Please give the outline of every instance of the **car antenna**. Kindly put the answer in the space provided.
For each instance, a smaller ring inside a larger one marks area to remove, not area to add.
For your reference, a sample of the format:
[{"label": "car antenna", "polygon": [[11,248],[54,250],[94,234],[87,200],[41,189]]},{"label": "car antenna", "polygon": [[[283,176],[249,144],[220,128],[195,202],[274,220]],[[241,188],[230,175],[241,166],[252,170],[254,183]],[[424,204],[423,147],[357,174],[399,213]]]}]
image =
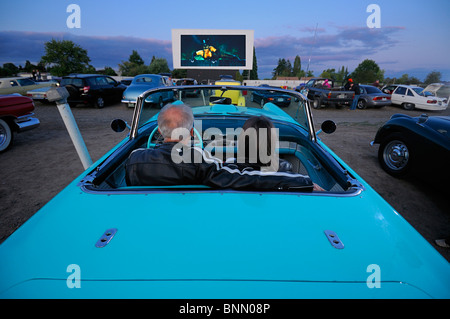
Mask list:
[{"label": "car antenna", "polygon": [[314,34],[314,40],[310,50],[310,53],[308,61],[307,69],[306,73],[308,74],[309,69],[310,65],[312,50],[312,49],[315,44],[316,40],[317,29],[318,27],[318,23],[316,23],[316,26]]}]

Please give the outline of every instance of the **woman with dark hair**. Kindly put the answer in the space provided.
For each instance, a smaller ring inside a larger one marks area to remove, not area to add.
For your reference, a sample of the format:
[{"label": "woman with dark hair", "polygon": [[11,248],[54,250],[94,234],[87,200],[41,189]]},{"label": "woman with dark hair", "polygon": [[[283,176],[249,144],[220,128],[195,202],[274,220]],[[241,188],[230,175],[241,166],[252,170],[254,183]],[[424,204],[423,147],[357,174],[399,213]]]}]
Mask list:
[{"label": "woman with dark hair", "polygon": [[[278,147],[278,137],[277,130],[270,119],[264,116],[253,116],[246,121],[243,126],[243,130],[238,139],[238,146],[237,163],[246,165],[255,169],[266,171],[279,171],[279,159],[276,150]],[[290,170],[286,167],[283,167],[285,171]]]},{"label": "woman with dark hair", "polygon": [[[292,172],[292,164],[286,160],[280,159],[276,151],[279,145],[278,132],[270,119],[262,115],[260,116],[254,116],[250,118],[244,123],[242,132],[238,138],[238,148],[237,159],[235,164],[242,169],[244,166],[248,169],[258,170],[268,172]],[[313,182],[313,191],[323,191],[325,190]]]}]

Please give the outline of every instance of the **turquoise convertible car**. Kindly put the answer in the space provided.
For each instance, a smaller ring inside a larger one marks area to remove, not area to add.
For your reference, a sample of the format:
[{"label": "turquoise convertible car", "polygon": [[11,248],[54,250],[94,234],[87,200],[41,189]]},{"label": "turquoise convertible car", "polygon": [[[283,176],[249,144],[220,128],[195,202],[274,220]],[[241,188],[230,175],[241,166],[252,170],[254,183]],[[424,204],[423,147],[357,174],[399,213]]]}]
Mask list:
[{"label": "turquoise convertible car", "polygon": [[[309,105],[305,97],[297,92],[278,89],[223,85],[219,86],[195,86],[200,92],[198,96],[182,94],[184,90],[193,90],[188,86],[152,89],[139,96],[128,136],[77,178],[0,245],[0,298],[142,298],[193,299],[364,298],[450,298],[450,264],[358,175],[326,146],[317,135]],[[127,186],[125,165],[130,153],[139,148],[156,147],[160,142],[155,113],[144,100],[169,92],[175,97],[175,104],[183,103],[192,107],[195,117],[195,132],[192,143],[209,151],[225,162],[236,157],[239,130],[248,118],[255,115],[264,115],[272,120],[279,133],[278,156],[289,163],[292,172],[307,175],[325,191],[271,190],[267,191],[220,189],[199,185]],[[290,106],[281,109],[271,102],[262,105],[251,100],[254,92],[265,94],[264,89],[291,96]],[[241,98],[239,105],[233,105],[231,97],[235,90]],[[333,122],[323,122],[322,131],[333,131]],[[114,121],[116,130],[126,128],[124,121]]]}]

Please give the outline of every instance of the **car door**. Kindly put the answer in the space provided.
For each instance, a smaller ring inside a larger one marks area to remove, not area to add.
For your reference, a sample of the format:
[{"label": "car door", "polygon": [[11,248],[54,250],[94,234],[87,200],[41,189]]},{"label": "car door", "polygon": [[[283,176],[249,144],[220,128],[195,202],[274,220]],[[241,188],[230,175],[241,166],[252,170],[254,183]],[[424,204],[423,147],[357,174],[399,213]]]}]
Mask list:
[{"label": "car door", "polygon": [[399,87],[396,88],[392,94],[391,99],[392,103],[395,104],[400,105],[405,102],[405,97],[407,90],[407,88],[399,86]]},{"label": "car door", "polygon": [[406,103],[409,103],[416,104],[420,101],[417,101],[417,99],[411,89],[407,89],[407,91],[404,99]]},{"label": "car door", "polygon": [[105,77],[105,79],[107,83],[106,91],[108,95],[108,97],[107,98],[112,101],[116,101],[121,99],[123,90],[120,88],[122,88],[117,81],[110,77]]}]

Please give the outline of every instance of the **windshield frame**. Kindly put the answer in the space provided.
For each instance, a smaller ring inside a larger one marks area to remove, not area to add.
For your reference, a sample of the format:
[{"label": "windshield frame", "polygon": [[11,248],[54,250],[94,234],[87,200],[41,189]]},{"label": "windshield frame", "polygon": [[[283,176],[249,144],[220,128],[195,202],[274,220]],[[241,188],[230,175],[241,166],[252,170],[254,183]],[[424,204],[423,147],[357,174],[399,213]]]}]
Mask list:
[{"label": "windshield frame", "polygon": [[[233,90],[250,91],[248,90],[257,91],[267,91],[268,89],[264,87],[259,87],[236,85],[186,85],[182,86],[160,87],[149,89],[138,96],[133,116],[129,138],[133,139],[137,137],[140,126],[140,119],[144,102],[147,98],[150,95],[158,92],[171,91],[175,92],[187,90]],[[272,88],[271,86],[270,90],[282,94],[288,94],[302,100],[304,105],[304,115],[308,127],[303,127],[295,118],[291,116],[294,121],[307,132],[309,139],[313,142],[317,142],[309,101],[303,94],[292,90],[287,90],[279,88]]]}]

